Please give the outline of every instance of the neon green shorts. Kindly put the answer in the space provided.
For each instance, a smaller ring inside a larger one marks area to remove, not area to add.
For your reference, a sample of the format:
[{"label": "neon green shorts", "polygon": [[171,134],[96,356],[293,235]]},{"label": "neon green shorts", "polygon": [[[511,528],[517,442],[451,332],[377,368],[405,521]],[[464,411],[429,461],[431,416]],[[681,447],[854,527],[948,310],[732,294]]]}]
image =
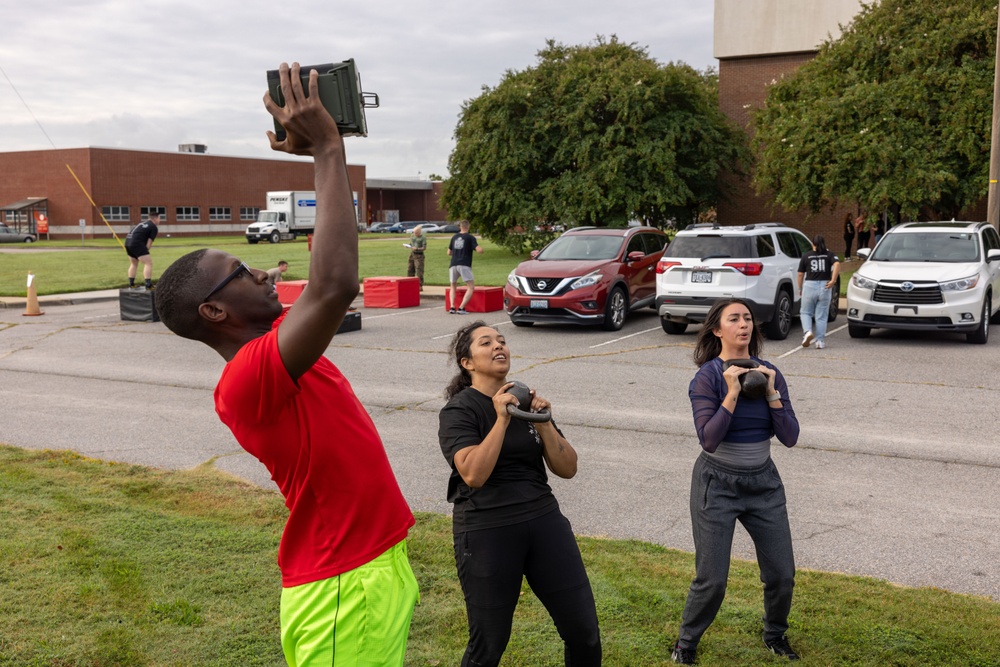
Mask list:
[{"label": "neon green shorts", "polygon": [[403,665],[408,634],[414,607],[419,597],[417,583],[408,562],[405,539],[370,562],[336,577],[282,589],[280,609],[281,638],[285,659],[290,667],[399,667]]}]

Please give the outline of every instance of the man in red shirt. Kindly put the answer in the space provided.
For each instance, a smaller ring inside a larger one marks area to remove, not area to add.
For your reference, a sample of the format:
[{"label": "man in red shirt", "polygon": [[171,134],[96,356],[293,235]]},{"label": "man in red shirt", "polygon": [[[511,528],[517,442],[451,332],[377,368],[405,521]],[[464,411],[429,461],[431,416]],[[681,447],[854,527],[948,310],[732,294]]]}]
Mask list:
[{"label": "man in red shirt", "polygon": [[157,286],[157,308],[164,324],[176,334],[211,345],[227,362],[215,392],[216,411],[243,447],[267,466],[290,511],[277,556],[282,573],[281,640],[287,662],[293,667],[341,664],[401,666],[418,588],[407,559],[405,537],[414,520],[394,476],[374,424],[340,371],[323,355],[359,290],[357,229],[342,137],[319,97],[316,71],[310,74],[308,98],[304,93],[298,65],[281,65],[280,76],[286,106],[280,108],[265,94],[265,107],[285,129],[288,137],[280,142],[268,131],[272,150],[314,156],[317,214],[307,288],[283,318],[276,291],[265,271],[250,268],[230,254],[214,249],[198,250],[179,259],[164,272]]}]

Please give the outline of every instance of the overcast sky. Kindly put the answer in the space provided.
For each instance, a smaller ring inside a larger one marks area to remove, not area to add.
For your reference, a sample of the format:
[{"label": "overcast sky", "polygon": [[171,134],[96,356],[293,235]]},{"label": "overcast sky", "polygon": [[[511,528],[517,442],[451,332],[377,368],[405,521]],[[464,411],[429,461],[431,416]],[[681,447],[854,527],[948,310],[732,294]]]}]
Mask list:
[{"label": "overcast sky", "polygon": [[272,126],[260,100],[266,87],[265,72],[283,61],[313,64],[355,58],[365,90],[379,94],[382,107],[367,111],[369,137],[347,139],[348,162],[366,165],[369,178],[445,176],[456,122],[463,102],[479,95],[483,86],[496,86],[506,70],[530,68],[548,38],[569,45],[587,44],[600,34],[647,48],[651,56],[662,63],[682,61],[698,69],[717,67],[712,55],[712,0],[436,0],[408,0],[261,2],[250,0],[33,0],[5,4],[0,52],[0,128],[0,152],[93,146],[176,151],[179,144],[202,143],[215,155],[273,157],[263,133]]}]

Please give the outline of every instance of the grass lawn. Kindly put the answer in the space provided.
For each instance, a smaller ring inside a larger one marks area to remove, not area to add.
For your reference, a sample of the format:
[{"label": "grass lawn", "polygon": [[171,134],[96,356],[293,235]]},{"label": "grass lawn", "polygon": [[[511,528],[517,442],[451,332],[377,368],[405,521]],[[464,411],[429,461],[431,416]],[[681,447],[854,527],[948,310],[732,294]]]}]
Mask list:
[{"label": "grass lawn", "polygon": [[[286,511],[279,496],[216,471],[210,464],[188,471],[165,471],[88,459],[68,452],[32,451],[0,446],[0,498],[5,514],[0,526],[0,667],[283,666],[278,636],[279,574],[274,560]],[[841,665],[995,667],[1000,663],[1000,603],[933,589],[907,589],[871,579],[810,571],[799,572],[789,634],[805,665]],[[693,555],[644,543],[581,537],[579,541],[597,599],[606,665],[613,667],[666,666],[693,570]],[[408,547],[423,598],[414,615],[406,662],[410,667],[457,666],[466,640],[464,605],[455,572],[448,518],[420,513]],[[706,667],[784,664],[763,650],[760,640],[762,595],[755,564],[736,562],[731,574],[729,592],[718,618],[703,640],[698,663]],[[558,636],[536,598],[525,587],[504,665],[532,667],[562,664]]]},{"label": "grass lawn", "polygon": [[[24,296],[28,271],[35,273],[38,295],[67,293],[124,287],[127,283],[128,257],[113,239],[88,240],[82,248],[79,241],[42,241],[21,252],[0,254],[0,296]],[[253,267],[267,269],[276,266],[279,260],[287,260],[290,264],[285,280],[306,279],[308,274],[309,252],[305,238],[273,245],[268,243],[248,244],[243,236],[158,238],[152,249],[154,281],[178,257],[201,247],[219,248],[240,257]],[[362,234],[359,247],[359,278],[390,275],[405,276],[409,249],[402,247],[410,236],[399,234]],[[474,256],[473,264],[477,285],[498,286],[505,284],[508,272],[528,255],[515,255],[485,239],[478,239],[485,252]],[[425,257],[425,283],[432,285],[447,285],[449,260],[447,249],[451,236],[430,234]]]}]

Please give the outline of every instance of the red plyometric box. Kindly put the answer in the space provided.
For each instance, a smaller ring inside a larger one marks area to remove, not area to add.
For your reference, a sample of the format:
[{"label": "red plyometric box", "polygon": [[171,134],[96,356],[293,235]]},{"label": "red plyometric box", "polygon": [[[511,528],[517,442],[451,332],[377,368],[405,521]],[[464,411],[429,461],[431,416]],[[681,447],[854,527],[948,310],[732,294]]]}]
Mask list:
[{"label": "red plyometric box", "polygon": [[420,280],[416,277],[372,277],[364,279],[363,286],[364,297],[363,302],[365,307],[380,308],[400,308],[420,306]]},{"label": "red plyometric box", "polygon": [[293,280],[289,281],[282,281],[275,284],[278,295],[279,302],[283,304],[290,304],[294,303],[308,284],[308,280]]},{"label": "red plyometric box", "polygon": [[[500,287],[476,287],[470,300],[465,309],[469,312],[489,312],[502,310],[504,306],[503,301],[504,290]],[[456,299],[460,305],[466,291],[466,287],[458,287],[456,293]],[[450,310],[450,288],[445,291],[445,308]]]}]

